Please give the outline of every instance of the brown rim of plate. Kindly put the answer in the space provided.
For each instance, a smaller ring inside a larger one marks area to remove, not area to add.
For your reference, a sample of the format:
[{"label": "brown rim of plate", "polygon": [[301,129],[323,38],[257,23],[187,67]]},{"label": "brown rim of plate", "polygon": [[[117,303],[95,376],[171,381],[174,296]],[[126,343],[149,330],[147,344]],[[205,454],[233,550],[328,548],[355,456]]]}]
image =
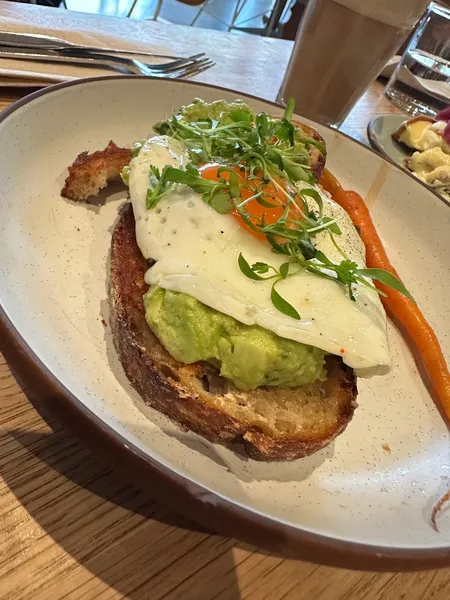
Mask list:
[{"label": "brown rim of plate", "polygon": [[[33,353],[0,306],[0,342],[2,351],[26,383],[39,394],[39,399],[82,441],[93,451],[100,454],[110,465],[127,479],[186,516],[228,537],[234,537],[280,555],[332,566],[373,571],[387,570],[392,571],[419,570],[450,566],[450,547],[423,549],[405,549],[370,545],[344,541],[306,531],[263,516],[226,500],[195,483],[177,474],[151,458],[109,427],[95,415],[61,383]],[[33,93],[17,101],[0,114],[0,124],[21,107],[37,98],[61,89],[93,82],[123,79],[147,79],[140,76],[120,75],[90,78],[56,84]],[[407,171],[349,136],[339,133],[412,177]],[[236,91],[238,95],[256,100],[262,100],[269,105],[282,108],[279,104]],[[191,85],[202,86],[229,92],[235,91],[198,82],[187,82]],[[427,186],[413,178],[416,183],[431,191]],[[186,84],[180,80],[175,83]]]}]

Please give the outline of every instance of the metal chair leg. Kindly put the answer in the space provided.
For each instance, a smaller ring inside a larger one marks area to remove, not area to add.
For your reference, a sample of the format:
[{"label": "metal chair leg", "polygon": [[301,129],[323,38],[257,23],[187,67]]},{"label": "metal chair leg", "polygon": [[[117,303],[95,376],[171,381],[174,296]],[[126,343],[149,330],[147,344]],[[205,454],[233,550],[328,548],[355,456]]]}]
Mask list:
[{"label": "metal chair leg", "polygon": [[130,18],[134,10],[138,0],[133,0],[133,2],[126,16],[126,18]]},{"label": "metal chair leg", "polygon": [[153,20],[155,21],[157,20],[162,7],[163,1],[164,0],[158,0],[158,3],[153,16]]},{"label": "metal chair leg", "polygon": [[235,24],[239,17],[246,3],[246,0],[237,0],[233,14],[231,21],[231,22],[228,27],[228,31],[231,31],[235,26]]},{"label": "metal chair leg", "polygon": [[204,4],[200,6],[196,14],[190,24],[190,26],[194,26],[196,22],[203,12],[209,3],[208,0],[206,0]]},{"label": "metal chair leg", "polygon": [[[162,7],[163,1],[164,0],[158,0],[158,3],[152,18],[150,19],[155,21],[157,20]],[[130,18],[135,8],[138,1],[139,0],[134,0],[126,16],[128,18]]]}]

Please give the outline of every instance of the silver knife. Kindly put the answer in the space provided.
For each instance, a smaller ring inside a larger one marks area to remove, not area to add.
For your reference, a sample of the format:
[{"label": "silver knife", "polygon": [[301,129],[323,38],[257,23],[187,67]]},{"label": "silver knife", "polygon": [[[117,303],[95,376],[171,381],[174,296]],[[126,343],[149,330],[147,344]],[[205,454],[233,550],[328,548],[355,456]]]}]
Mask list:
[{"label": "silver knife", "polygon": [[[160,54],[118,49],[113,49],[75,44],[59,38],[41,34],[34,34],[0,31],[0,46],[12,46],[19,48],[46,50],[77,50],[101,54],[105,53],[110,54],[141,56],[158,58],[179,59],[192,60],[192,57],[180,57],[169,55]],[[195,55],[196,58],[204,57],[204,53]]]},{"label": "silver knife", "polygon": [[23,47],[5,46],[0,45],[0,59],[5,58],[9,58],[30,61],[57,63],[72,64],[88,67],[99,67],[111,69],[120,69],[121,65],[118,61],[127,60],[123,57],[116,56],[108,58],[104,53],[95,55],[87,52],[79,55],[75,53],[72,55],[66,55],[63,50],[56,50],[42,49],[38,47],[28,48]]}]

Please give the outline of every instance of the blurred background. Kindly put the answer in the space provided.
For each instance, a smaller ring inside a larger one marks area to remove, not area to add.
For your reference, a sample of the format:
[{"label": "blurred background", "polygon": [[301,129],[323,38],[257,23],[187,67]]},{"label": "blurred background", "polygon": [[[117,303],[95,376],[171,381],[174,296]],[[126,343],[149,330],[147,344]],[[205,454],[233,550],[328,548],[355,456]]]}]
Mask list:
[{"label": "blurred background", "polygon": [[184,25],[228,31],[289,39],[294,39],[300,19],[308,0],[10,0],[83,12],[140,19],[152,19]]}]

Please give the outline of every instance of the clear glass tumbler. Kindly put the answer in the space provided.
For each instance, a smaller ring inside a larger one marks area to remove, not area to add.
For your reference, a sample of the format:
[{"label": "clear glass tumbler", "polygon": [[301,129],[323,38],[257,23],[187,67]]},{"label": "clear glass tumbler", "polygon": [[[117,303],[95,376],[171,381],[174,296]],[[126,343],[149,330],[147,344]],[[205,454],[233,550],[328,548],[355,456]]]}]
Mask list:
[{"label": "clear glass tumbler", "polygon": [[385,90],[386,96],[395,104],[411,115],[424,114],[435,117],[438,112],[450,105],[450,10],[435,3],[431,3],[412,37]]},{"label": "clear glass tumbler", "polygon": [[292,96],[296,101],[296,112],[309,118],[334,126],[340,125],[358,99],[401,45],[428,5],[428,0],[310,0],[301,22],[286,75],[278,96],[280,102],[285,103]]}]

